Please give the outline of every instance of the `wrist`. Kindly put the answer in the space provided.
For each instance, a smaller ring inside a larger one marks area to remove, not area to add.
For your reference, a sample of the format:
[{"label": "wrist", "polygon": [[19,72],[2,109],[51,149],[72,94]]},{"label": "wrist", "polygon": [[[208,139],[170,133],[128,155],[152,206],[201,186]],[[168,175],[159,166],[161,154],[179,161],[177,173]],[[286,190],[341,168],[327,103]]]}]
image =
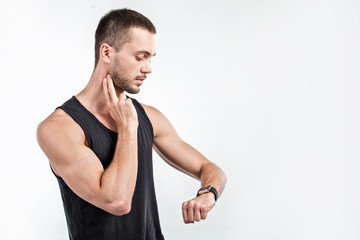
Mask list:
[{"label": "wrist", "polygon": [[203,187],[198,190],[197,196],[204,194],[211,193],[213,193],[211,194],[215,197],[214,198],[216,202],[218,198],[218,193],[216,189],[213,186],[209,185],[204,187]]},{"label": "wrist", "polygon": [[216,203],[215,196],[213,192],[206,192],[208,193],[204,193],[197,196],[199,197],[203,197],[202,198],[206,199],[207,202],[212,203]]},{"label": "wrist", "polygon": [[137,137],[137,127],[118,127],[118,138],[130,138]]}]

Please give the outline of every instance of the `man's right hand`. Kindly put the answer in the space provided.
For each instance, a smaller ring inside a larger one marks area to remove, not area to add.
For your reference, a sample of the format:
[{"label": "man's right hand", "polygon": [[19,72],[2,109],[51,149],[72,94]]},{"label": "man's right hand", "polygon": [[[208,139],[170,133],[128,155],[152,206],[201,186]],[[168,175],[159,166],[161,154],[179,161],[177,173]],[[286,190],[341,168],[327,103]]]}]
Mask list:
[{"label": "man's right hand", "polygon": [[111,117],[113,118],[116,123],[118,128],[118,132],[127,129],[136,129],[138,125],[138,120],[136,110],[130,98],[126,98],[126,96],[123,90],[120,93],[118,98],[110,73],[104,78],[103,83],[103,92],[105,96]]}]

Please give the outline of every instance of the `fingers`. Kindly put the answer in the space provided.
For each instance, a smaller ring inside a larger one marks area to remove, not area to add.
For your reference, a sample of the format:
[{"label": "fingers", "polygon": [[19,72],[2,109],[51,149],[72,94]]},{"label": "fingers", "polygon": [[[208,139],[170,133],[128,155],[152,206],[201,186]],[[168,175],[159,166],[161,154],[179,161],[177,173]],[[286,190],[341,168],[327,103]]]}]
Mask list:
[{"label": "fingers", "polygon": [[187,207],[188,221],[190,223],[194,223],[194,203],[190,201],[187,206],[189,207]]},{"label": "fingers", "polygon": [[124,91],[120,93],[119,98],[120,100],[125,101],[126,100],[126,96]]},{"label": "fingers", "polygon": [[188,202],[184,202],[182,206],[182,210],[184,223],[189,223],[188,219],[187,206]]},{"label": "fingers", "polygon": [[118,101],[118,97],[116,96],[116,92],[114,87],[113,82],[109,73],[106,78],[107,82],[108,94],[110,96],[110,100],[117,102]]},{"label": "fingers", "polygon": [[108,74],[103,80],[103,92],[105,96],[108,103],[111,103],[111,101],[117,102],[118,100],[123,101],[127,100],[126,99],[126,95],[124,91],[122,91],[119,96],[120,97],[117,97],[115,88],[110,74]]},{"label": "fingers", "polygon": [[207,218],[207,211],[201,211],[201,219],[204,220]]},{"label": "fingers", "polygon": [[110,102],[110,99],[107,84],[108,86],[107,79],[108,78],[104,78],[103,81],[103,92],[106,99],[106,101],[109,105]]},{"label": "fingers", "polygon": [[195,209],[194,210],[194,214],[195,216],[194,217],[196,222],[199,222],[201,219],[201,212],[200,214],[201,209],[197,208]]}]

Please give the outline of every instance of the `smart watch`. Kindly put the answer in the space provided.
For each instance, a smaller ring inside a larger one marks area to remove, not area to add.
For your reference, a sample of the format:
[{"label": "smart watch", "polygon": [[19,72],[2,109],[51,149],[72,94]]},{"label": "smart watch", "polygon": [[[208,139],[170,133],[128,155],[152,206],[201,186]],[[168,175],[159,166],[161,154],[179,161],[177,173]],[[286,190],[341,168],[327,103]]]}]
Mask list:
[{"label": "smart watch", "polygon": [[216,189],[210,185],[203,187],[198,190],[197,195],[198,196],[205,193],[212,192],[214,194],[215,200],[216,201],[217,201],[218,195],[218,193]]}]

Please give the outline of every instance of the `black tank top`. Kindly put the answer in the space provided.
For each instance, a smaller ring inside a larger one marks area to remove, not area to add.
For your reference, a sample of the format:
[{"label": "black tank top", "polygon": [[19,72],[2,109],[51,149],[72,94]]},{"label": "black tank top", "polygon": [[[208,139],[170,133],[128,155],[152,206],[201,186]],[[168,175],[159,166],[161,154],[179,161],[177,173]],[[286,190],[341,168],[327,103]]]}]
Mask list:
[{"label": "black tank top", "polygon": [[[87,202],[75,194],[66,184],[61,177],[56,176],[59,184],[66,218],[69,235],[70,240],[155,240],[164,239],[161,231],[156,200],[153,177],[152,155],[153,133],[152,125],[143,108],[134,98],[132,100],[138,115],[138,173],[130,213],[122,216],[115,216]],[[89,148],[97,155],[105,170],[111,162],[114,154],[117,140],[117,133],[107,128],[73,96],[72,98],[59,107],[72,117],[75,122],[83,129]]]}]

